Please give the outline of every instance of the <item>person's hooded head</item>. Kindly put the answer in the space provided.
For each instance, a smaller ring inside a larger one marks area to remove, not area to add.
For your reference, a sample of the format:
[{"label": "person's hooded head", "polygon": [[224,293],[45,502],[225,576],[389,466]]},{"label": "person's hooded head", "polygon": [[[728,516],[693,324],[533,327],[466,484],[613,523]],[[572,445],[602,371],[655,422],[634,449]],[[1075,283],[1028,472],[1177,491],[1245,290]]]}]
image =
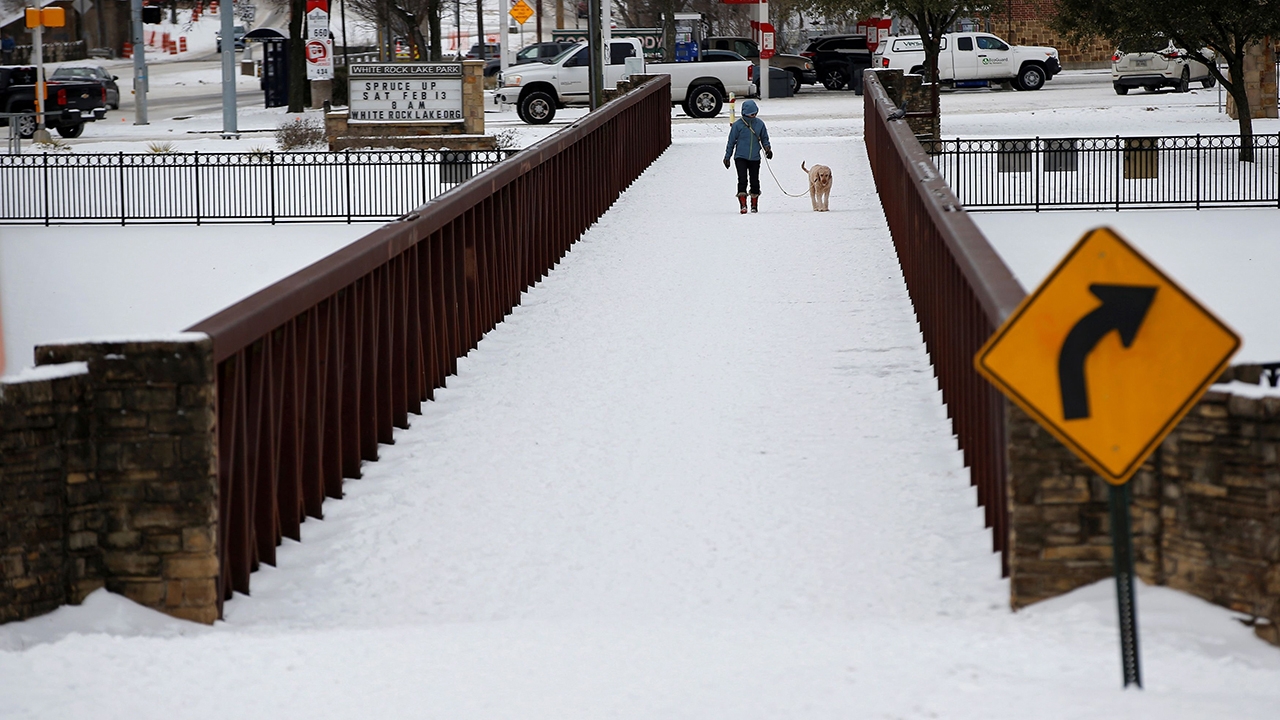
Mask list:
[{"label": "person's hooded head", "polygon": [[750,100],[745,101],[742,107],[742,114],[747,117],[755,117],[758,112],[758,105],[754,100]]}]

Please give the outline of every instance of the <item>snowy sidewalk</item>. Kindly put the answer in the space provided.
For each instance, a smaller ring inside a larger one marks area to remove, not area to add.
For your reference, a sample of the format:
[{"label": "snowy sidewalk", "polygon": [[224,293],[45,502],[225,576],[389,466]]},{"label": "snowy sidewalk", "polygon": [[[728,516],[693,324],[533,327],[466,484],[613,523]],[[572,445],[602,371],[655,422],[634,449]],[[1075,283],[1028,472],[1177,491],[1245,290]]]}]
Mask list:
[{"label": "snowy sidewalk", "polygon": [[725,123],[680,123],[673,147],[459,368],[459,375],[339,500],[326,504],[327,520],[303,525],[303,544],[285,543],[279,565],[254,575],[254,595],[228,602],[225,622],[206,630],[166,619],[99,593],[83,607],[0,629],[0,675],[6,710],[18,717],[351,718],[964,718],[1273,717],[1280,694],[1280,653],[1255,639],[1223,611],[1173,591],[1145,589],[1139,597],[1148,691],[1121,693],[1111,588],[1104,583],[1014,615],[1008,611],[1006,586],[949,430],[868,171],[858,119],[768,117],[777,154],[772,166],[793,193],[804,188],[800,160],[831,165],[836,177],[829,214],[812,213],[807,199],[782,198],[767,171],[760,215],[737,215],[730,172],[721,169]]}]

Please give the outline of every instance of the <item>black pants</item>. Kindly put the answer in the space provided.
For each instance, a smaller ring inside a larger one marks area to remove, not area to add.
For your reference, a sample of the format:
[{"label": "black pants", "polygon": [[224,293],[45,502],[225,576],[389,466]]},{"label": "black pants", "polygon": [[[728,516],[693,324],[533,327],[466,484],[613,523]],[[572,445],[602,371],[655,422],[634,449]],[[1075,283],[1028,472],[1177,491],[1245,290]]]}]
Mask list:
[{"label": "black pants", "polygon": [[754,196],[760,196],[759,174],[760,164],[759,160],[752,161],[741,158],[735,158],[735,162],[738,180],[737,185],[737,191],[738,195],[746,194],[748,190],[748,177],[750,182],[750,194]]}]

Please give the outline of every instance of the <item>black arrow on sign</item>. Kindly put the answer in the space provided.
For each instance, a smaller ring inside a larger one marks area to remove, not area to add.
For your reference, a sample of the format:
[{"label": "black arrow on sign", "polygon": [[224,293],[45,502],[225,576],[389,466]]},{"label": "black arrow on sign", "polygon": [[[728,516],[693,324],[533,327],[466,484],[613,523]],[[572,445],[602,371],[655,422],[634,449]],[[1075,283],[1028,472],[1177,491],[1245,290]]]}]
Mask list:
[{"label": "black arrow on sign", "polygon": [[1157,288],[1146,286],[1092,284],[1088,288],[1103,304],[1082,318],[1070,331],[1060,351],[1058,367],[1064,418],[1068,420],[1088,418],[1090,413],[1085,374],[1085,360],[1102,339],[1113,330],[1119,332],[1123,347],[1129,348],[1151,305]]}]

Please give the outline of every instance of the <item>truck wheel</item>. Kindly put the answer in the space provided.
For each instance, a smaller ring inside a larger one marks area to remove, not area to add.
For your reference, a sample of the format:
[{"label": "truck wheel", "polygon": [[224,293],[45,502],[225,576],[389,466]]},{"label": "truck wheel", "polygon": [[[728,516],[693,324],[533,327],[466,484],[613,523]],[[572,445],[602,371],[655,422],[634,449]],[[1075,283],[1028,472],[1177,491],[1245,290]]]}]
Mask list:
[{"label": "truck wheel", "polygon": [[800,72],[796,71],[789,71],[789,79],[790,89],[793,96],[799,93],[802,84]]},{"label": "truck wheel", "polygon": [[685,104],[685,113],[694,118],[711,118],[717,116],[721,111],[723,102],[719,92],[715,87],[708,85],[700,85],[691,90]]},{"label": "truck wheel", "polygon": [[554,118],[556,110],[554,100],[548,93],[541,91],[535,91],[528,94],[520,100],[519,105],[524,121],[530,124],[547,124]]},{"label": "truck wheel", "polygon": [[843,71],[837,68],[832,68],[822,72],[822,83],[827,90],[841,90],[848,81]]},{"label": "truck wheel", "polygon": [[79,137],[83,134],[84,128],[84,122],[69,126],[60,126],[56,128],[59,135],[64,138],[71,139]]},{"label": "truck wheel", "polygon": [[1124,86],[1117,84],[1113,85],[1115,93],[1122,96],[1127,94],[1129,90],[1128,86]]},{"label": "truck wheel", "polygon": [[1016,80],[1016,86],[1023,90],[1032,91],[1040,89],[1044,84],[1046,80],[1046,73],[1039,65],[1029,64],[1022,68]]},{"label": "truck wheel", "polygon": [[1187,93],[1190,89],[1190,73],[1189,68],[1184,68],[1175,89],[1177,93]]},{"label": "truck wheel", "polygon": [[33,137],[37,128],[37,122],[34,115],[23,115],[16,118],[11,119],[11,122],[16,123],[19,136],[23,139],[29,139]]}]

